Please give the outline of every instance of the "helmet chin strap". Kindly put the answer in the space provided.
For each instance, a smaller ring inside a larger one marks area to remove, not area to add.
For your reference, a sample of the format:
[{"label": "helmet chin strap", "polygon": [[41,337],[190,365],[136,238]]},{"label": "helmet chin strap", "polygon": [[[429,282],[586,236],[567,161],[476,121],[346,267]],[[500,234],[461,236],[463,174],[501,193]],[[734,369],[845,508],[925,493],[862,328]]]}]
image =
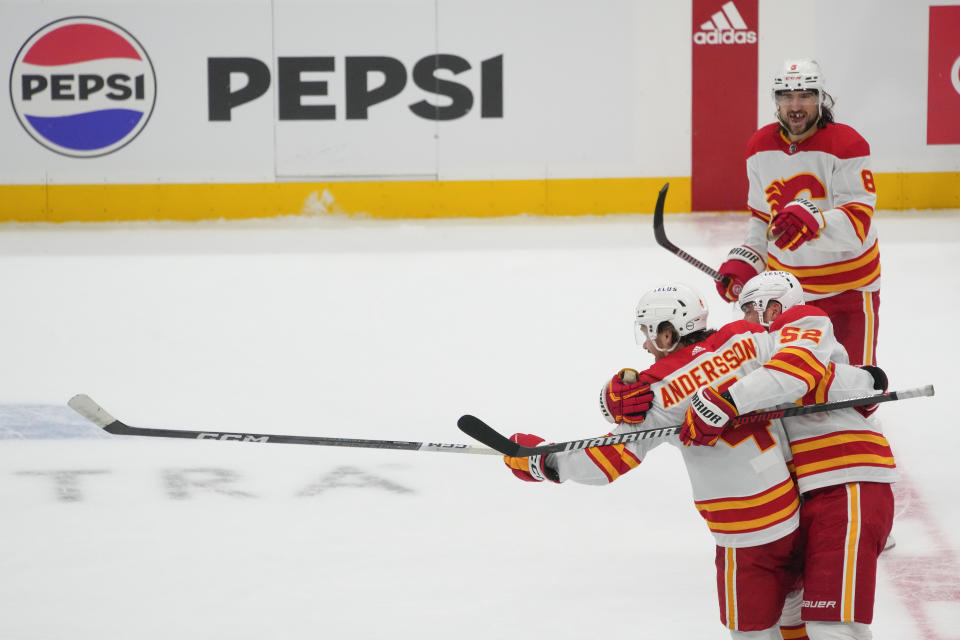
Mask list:
[{"label": "helmet chin strap", "polygon": [[668,348],[664,349],[660,347],[655,339],[649,341],[655,350],[662,354],[669,354],[675,351],[679,347],[680,341],[679,336],[674,342],[672,346]]},{"label": "helmet chin strap", "polygon": [[771,303],[775,302],[782,307],[782,303],[779,302],[779,300],[771,299],[766,301],[762,308],[758,307],[759,318],[758,319],[758,323],[762,326],[768,329],[776,320],[776,318],[770,321],[765,320],[766,311],[770,306]]}]

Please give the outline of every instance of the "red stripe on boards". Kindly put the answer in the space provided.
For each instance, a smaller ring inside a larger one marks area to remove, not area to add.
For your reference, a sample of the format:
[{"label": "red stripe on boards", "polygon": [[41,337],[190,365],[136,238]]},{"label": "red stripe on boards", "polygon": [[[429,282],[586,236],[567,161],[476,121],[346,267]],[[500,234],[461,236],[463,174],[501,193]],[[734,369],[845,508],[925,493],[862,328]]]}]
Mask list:
[{"label": "red stripe on boards", "polygon": [[956,118],[960,110],[960,6],[930,6],[929,11],[928,85],[927,115],[927,144],[960,144],[960,119]]},{"label": "red stripe on boards", "polygon": [[747,183],[745,163],[745,150],[748,140],[757,128],[758,41],[758,0],[692,0],[692,122],[691,207],[693,211],[733,210],[740,211],[746,209]]}]

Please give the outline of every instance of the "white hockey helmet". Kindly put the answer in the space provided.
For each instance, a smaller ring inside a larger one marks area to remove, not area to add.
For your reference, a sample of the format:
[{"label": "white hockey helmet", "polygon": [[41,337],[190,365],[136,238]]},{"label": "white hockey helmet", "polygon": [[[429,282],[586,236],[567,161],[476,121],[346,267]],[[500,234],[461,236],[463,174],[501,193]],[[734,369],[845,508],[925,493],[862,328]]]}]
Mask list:
[{"label": "white hockey helmet", "polygon": [[741,311],[748,304],[753,303],[759,313],[761,324],[767,325],[763,321],[764,312],[772,300],[780,303],[783,312],[792,307],[804,304],[804,297],[802,288],[798,280],[793,274],[783,271],[766,271],[751,278],[743,287],[738,301]]},{"label": "white hockey helmet", "polygon": [[777,91],[799,91],[808,90],[817,92],[822,100],[824,89],[823,78],[819,63],[811,59],[793,59],[785,61],[781,70],[774,76],[772,88],[772,95],[775,99]]},{"label": "white hockey helmet", "polygon": [[637,344],[642,346],[648,338],[654,340],[662,323],[668,321],[680,337],[707,328],[708,309],[699,294],[691,288],[682,284],[665,284],[650,290],[641,297],[636,307],[634,330]]}]

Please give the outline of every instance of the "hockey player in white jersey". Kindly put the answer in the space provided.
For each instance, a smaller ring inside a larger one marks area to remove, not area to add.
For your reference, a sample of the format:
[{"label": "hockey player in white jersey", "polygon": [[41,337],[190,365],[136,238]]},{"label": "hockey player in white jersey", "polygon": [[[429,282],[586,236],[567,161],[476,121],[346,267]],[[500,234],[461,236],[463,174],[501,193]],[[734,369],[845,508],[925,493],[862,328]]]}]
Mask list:
[{"label": "hockey player in white jersey", "polygon": [[[795,477],[802,497],[800,534],[804,552],[802,615],[810,640],[870,639],[873,612],[877,559],[889,534],[893,516],[893,497],[890,484],[897,480],[894,457],[878,423],[868,418],[876,405],[782,419],[790,444]],[[723,395],[706,388],[695,393],[680,437],[689,443],[710,444],[723,436],[725,422],[742,413],[783,403],[812,404],[846,399],[854,395],[863,395],[864,379],[859,369],[841,366],[844,351],[833,335],[831,322],[821,310],[803,304],[801,284],[789,273],[774,271],[761,274],[745,283],[739,301],[747,319],[758,321],[768,327],[773,341],[757,340],[764,366],[734,383]],[[886,391],[886,375],[877,367],[865,366],[874,390]]]},{"label": "hockey player in white jersey", "polygon": [[[787,465],[788,447],[779,421],[746,425],[724,435],[715,447],[683,447],[676,436],[528,458],[504,458],[507,465],[522,480],[608,484],[639,465],[650,450],[665,442],[679,447],[689,475],[695,505],[716,540],[716,574],[721,620],[737,640],[781,640],[778,622],[787,592],[795,585],[799,571],[799,496]],[[625,368],[602,388],[601,407],[609,421],[617,423],[614,433],[632,431],[642,421],[645,428],[679,424],[693,392],[706,383],[723,388],[762,364],[753,336],[770,339],[762,326],[744,321],[734,322],[715,332],[706,330],[708,313],[699,295],[682,284],[660,286],[644,295],[637,306],[635,325],[637,342],[654,355],[655,364],[641,373]],[[512,440],[531,447],[544,441],[539,436],[515,433]]]},{"label": "hockey player in white jersey", "polygon": [[879,320],[880,260],[878,238],[872,218],[876,201],[876,186],[870,166],[870,145],[852,127],[835,122],[831,109],[833,100],[825,90],[821,68],[813,59],[788,60],[774,78],[771,91],[776,107],[777,121],[758,130],[747,143],[746,162],[749,186],[747,204],[751,214],[744,243],[732,249],[718,271],[727,279],[717,289],[726,300],[736,301],[744,282],[766,269],[788,271],[796,276],[805,290],[807,303],[823,309],[833,320],[836,338],[846,347],[852,364],[875,364]]}]

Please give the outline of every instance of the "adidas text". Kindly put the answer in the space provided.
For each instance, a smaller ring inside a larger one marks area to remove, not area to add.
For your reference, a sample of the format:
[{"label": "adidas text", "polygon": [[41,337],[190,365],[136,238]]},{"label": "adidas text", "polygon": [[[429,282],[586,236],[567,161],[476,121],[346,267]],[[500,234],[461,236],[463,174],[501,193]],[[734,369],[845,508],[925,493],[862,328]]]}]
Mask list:
[{"label": "adidas text", "polygon": [[694,36],[694,42],[697,44],[706,44],[710,45],[725,44],[753,44],[757,42],[757,35],[755,31],[734,31],[726,30],[724,31],[698,31]]}]

